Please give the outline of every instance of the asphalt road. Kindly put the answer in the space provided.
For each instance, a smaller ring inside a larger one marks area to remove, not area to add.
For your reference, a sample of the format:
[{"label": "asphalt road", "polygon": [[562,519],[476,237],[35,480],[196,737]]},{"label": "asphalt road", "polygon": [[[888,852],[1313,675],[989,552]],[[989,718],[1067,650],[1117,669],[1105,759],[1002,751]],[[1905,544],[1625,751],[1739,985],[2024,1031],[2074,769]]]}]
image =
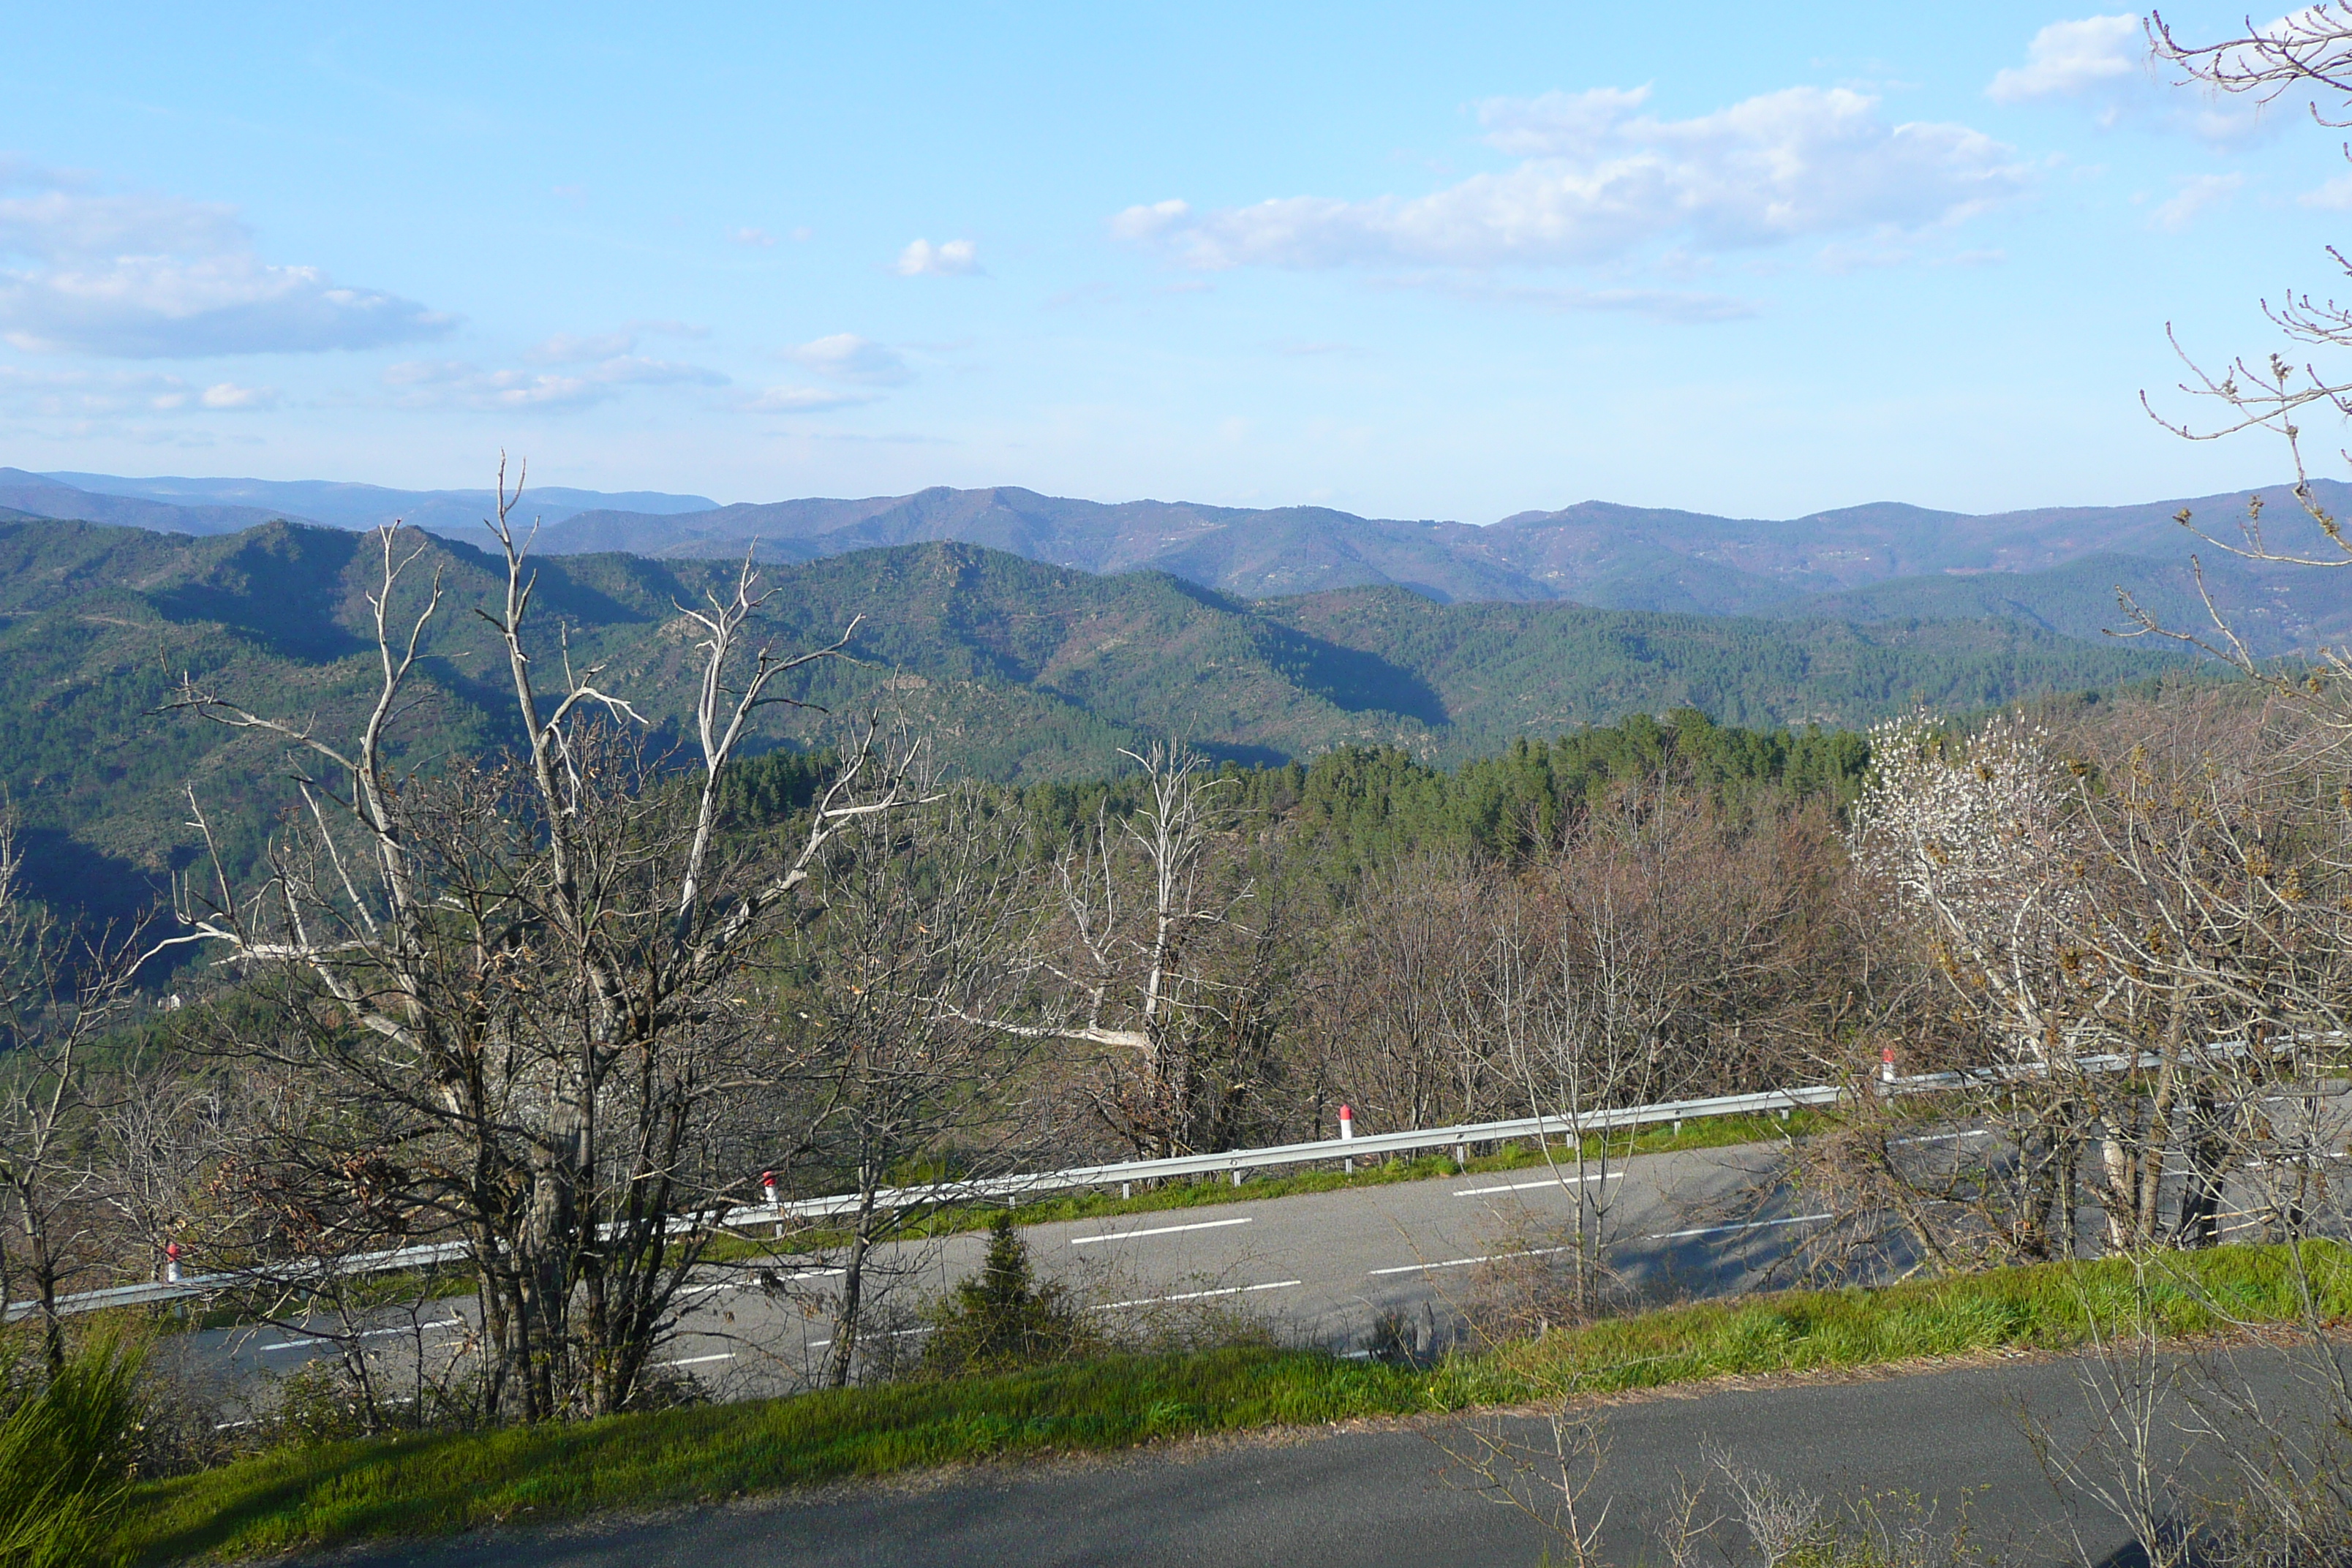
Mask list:
[{"label": "asphalt road", "polygon": [[[1040,1278],[1064,1285],[1086,1309],[1130,1331],[1203,1332],[1212,1319],[1238,1313],[1272,1327],[1285,1341],[1361,1355],[1384,1336],[1423,1353],[1442,1349],[1459,1330],[1464,1304],[1488,1262],[1557,1248],[1578,1204],[1572,1169],[1556,1175],[1541,1167],[1022,1228]],[[1606,1191],[1608,1258],[1621,1289],[1651,1300],[1733,1293],[1764,1285],[1801,1235],[1823,1217],[1797,1207],[1774,1185],[1780,1154],[1763,1145],[1646,1156],[1585,1184]],[[719,1272],[698,1285],[665,1362],[725,1398],[779,1393],[808,1384],[830,1349],[834,1271],[817,1267],[782,1271],[782,1289],[764,1289],[745,1271]],[[913,1340],[912,1310],[979,1268],[987,1237],[976,1233],[878,1248],[869,1264],[868,1301],[882,1294],[881,1325],[868,1342],[881,1352],[891,1339]],[[277,1375],[336,1349],[324,1321],[192,1334],[180,1349],[262,1399]],[[426,1303],[416,1321],[388,1314],[369,1323],[363,1344],[394,1372],[463,1346],[472,1327],[470,1300]]]},{"label": "asphalt road", "polygon": [[[1269,1328],[1283,1341],[1358,1356],[1384,1346],[1433,1355],[1462,1334],[1467,1306],[1501,1261],[1556,1259],[1582,1191],[1604,1194],[1607,1264],[1622,1297],[1648,1301],[1732,1295],[1786,1281],[1791,1252],[1828,1219],[1780,1184],[1785,1152],[1772,1143],[1647,1155],[1578,1184],[1573,1169],[1529,1168],[1022,1228],[1039,1277],[1064,1286],[1076,1303],[1128,1334],[1219,1338],[1237,1315]],[[816,1260],[762,1287],[748,1269],[715,1270],[695,1284],[663,1362],[670,1375],[693,1378],[719,1399],[779,1394],[811,1385],[826,1363],[838,1274]],[[922,1331],[916,1310],[979,1268],[987,1238],[971,1233],[877,1248],[868,1263],[864,1361],[917,1348]],[[337,1348],[324,1321],[211,1331],[182,1340],[181,1352],[256,1404],[268,1402],[277,1377]],[[360,1341],[397,1388],[419,1362],[442,1363],[469,1342],[473,1303],[462,1297],[369,1320]],[[1926,1163],[1957,1158],[1979,1133],[1958,1130],[1922,1136],[1913,1155]]]},{"label": "asphalt road", "polygon": [[[336,1556],[348,1568],[429,1563],[434,1568],[707,1568],[707,1564],[967,1567],[998,1564],[1204,1567],[1311,1563],[1322,1568],[1430,1568],[1430,1564],[1535,1564],[1555,1541],[1531,1522],[1478,1493],[1445,1450],[1467,1448],[1464,1426],[1433,1425],[1415,1429],[1290,1433],[1260,1439],[1181,1446],[1093,1462],[962,1469],[900,1484],[863,1484],[636,1521],[606,1520],[546,1531],[508,1528],[449,1543]],[[1708,1477],[1711,1455],[1832,1500],[1910,1491],[1950,1521],[1966,1500],[1979,1546],[1999,1546],[2024,1564],[2111,1561],[2128,1538],[2117,1521],[2052,1488],[2027,1436],[2028,1419],[2042,1424],[2061,1453],[2084,1450],[2094,1431],[2078,1363],[2067,1360],[2005,1363],[1869,1381],[1725,1389],[1612,1406],[1603,1414],[1608,1452],[1586,1501],[1607,1504],[1606,1561],[1658,1563],[1656,1527],[1678,1479]],[[2260,1352],[2241,1369],[2276,1396],[2289,1385],[2276,1355]],[[2189,1453],[2176,1435],[2166,1446],[2194,1472],[2213,1468],[2211,1444]],[[1522,1419],[1509,1429],[1522,1442],[1544,1442],[1543,1430]],[[1710,1487],[1712,1510],[1727,1504],[1719,1475]]]}]

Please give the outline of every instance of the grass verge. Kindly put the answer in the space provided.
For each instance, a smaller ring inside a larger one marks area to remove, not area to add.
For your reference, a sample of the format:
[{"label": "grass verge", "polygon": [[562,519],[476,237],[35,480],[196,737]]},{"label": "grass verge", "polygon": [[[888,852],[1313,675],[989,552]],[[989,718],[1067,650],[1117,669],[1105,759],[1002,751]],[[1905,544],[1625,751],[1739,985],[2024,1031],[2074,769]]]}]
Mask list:
[{"label": "grass verge", "polygon": [[[1798,1292],[1640,1313],[1419,1369],[1334,1360],[1319,1353],[1249,1349],[1114,1358],[982,1379],[911,1384],[484,1434],[430,1435],[273,1451],[211,1472],[139,1486],[121,1545],[139,1561],[159,1563],[206,1555],[227,1558],[376,1537],[446,1533],[515,1520],[542,1521],[601,1509],[718,1500],[760,1490],[955,1462],[1120,1447],[1161,1438],[1522,1402],[1563,1392],[1608,1393],[1737,1374],[1851,1367],[2003,1349],[2064,1349],[2133,1316],[2140,1298],[2126,1261],[2012,1269],[1873,1289]],[[2165,1336],[2213,1332],[2237,1321],[2290,1321],[2298,1310],[2289,1258],[2282,1247],[2231,1247],[2163,1257],[2149,1276],[2148,1310]],[[2332,1321],[2352,1314],[2352,1252],[2331,1243],[2307,1243],[2305,1256]]]}]

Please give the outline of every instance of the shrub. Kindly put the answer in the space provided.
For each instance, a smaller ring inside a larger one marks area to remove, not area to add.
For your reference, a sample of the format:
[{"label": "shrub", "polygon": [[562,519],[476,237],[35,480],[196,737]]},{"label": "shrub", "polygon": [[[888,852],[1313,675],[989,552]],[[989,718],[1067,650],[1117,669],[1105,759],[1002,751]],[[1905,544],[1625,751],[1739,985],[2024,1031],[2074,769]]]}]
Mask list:
[{"label": "shrub", "polygon": [[992,1222],[986,1260],[978,1275],[964,1281],[929,1314],[932,1331],[924,1349],[924,1371],[948,1376],[1002,1371],[1062,1360],[1094,1343],[1061,1286],[1036,1284],[1025,1244],[1014,1228],[1012,1215],[1005,1212]]}]

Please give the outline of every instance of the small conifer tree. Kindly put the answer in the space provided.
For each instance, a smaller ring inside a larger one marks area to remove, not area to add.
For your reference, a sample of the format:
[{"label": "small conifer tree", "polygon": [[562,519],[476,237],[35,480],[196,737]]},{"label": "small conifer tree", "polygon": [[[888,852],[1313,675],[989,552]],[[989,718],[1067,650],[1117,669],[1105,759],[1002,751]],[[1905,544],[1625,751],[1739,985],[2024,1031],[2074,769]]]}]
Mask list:
[{"label": "small conifer tree", "polygon": [[924,1353],[928,1369],[944,1373],[994,1371],[1059,1359],[1075,1351],[1084,1335],[1060,1286],[1036,1284],[1028,1251],[1007,1212],[992,1220],[987,1255],[978,1274],[961,1282],[933,1314],[934,1331]]}]

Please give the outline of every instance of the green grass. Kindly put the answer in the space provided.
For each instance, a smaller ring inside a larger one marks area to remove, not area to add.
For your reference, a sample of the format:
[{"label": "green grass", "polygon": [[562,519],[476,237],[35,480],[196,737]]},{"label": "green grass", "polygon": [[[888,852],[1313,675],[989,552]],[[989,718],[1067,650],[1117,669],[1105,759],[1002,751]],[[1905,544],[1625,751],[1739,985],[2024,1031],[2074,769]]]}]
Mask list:
[{"label": "green grass", "polygon": [[[1210,1433],[1518,1403],[1562,1392],[1606,1393],[1738,1374],[1843,1368],[2004,1349],[2057,1350],[2083,1343],[2093,1325],[2129,1321],[2139,1299],[2128,1265],[2111,1261],[2006,1270],[1872,1290],[1796,1292],[1642,1313],[1414,1370],[1263,1348],[1128,1356],[981,1379],[912,1384],[476,1435],[430,1435],[273,1451],[211,1472],[140,1486],[121,1545],[146,1563],[207,1554],[226,1558],[382,1536],[436,1534],[517,1520],[545,1521],[605,1508],[683,1502],[948,1463],[1108,1448]],[[2145,1298],[2158,1331],[2179,1337],[2228,1328],[2216,1306],[2242,1320],[2285,1321],[2297,1312],[2289,1260],[2283,1248],[2231,1247],[2160,1258]],[[2331,1320],[2352,1313],[2352,1252],[2315,1242],[2305,1250]]]},{"label": "green grass", "polygon": [[121,1552],[119,1523],[128,1501],[126,1479],[135,1442],[143,1357],[137,1347],[101,1331],[73,1349],[54,1374],[34,1370],[38,1348],[29,1338],[0,1344],[0,1563],[14,1568],[95,1568],[116,1562]]}]

